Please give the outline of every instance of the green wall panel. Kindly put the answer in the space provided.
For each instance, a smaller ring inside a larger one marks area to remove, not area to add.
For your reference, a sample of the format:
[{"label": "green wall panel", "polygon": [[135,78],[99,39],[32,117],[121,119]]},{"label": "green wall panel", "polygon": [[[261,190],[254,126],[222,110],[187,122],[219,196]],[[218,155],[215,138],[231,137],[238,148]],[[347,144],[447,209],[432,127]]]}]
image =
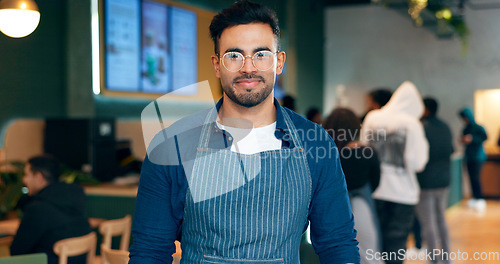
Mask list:
[{"label": "green wall panel", "polygon": [[0,130],[4,133],[0,133],[0,148],[3,147],[3,136],[6,130],[5,126],[15,118],[37,118],[51,116],[65,116],[65,91],[64,87],[65,71],[65,66],[64,52],[66,44],[64,40],[65,34],[65,2],[61,0],[52,0],[50,1],[37,1],[41,15],[40,23],[35,31],[26,37],[15,39],[0,33]]}]

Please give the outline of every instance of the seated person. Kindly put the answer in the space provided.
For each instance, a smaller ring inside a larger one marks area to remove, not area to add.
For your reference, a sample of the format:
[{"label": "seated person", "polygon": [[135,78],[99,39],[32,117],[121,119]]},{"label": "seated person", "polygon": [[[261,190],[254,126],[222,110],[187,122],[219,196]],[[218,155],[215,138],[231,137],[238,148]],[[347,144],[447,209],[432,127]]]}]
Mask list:
[{"label": "seated person", "polygon": [[[87,234],[91,231],[87,216],[85,210],[85,196],[82,188],[77,185],[63,183],[57,180],[60,174],[59,163],[55,158],[48,156],[37,156],[28,160],[24,170],[25,174],[22,180],[25,185],[28,189],[28,197],[21,202],[19,206],[23,213],[19,228],[10,248],[11,255],[16,255],[34,253],[46,253],[48,257],[48,264],[54,264],[58,263],[58,258],[53,251],[53,246],[57,241],[68,238],[80,236]],[[70,263],[85,263],[85,256],[78,256],[80,257],[70,258]]]}]

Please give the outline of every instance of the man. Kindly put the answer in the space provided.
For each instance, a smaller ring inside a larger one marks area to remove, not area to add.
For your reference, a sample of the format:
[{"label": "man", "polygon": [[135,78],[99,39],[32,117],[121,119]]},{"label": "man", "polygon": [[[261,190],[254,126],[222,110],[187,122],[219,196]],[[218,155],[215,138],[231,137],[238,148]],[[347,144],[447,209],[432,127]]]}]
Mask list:
[{"label": "man", "polygon": [[410,82],[404,82],[395,92],[387,104],[379,110],[374,110],[368,113],[362,127],[362,141],[374,147],[378,154],[381,162],[381,182],[372,195],[376,200],[377,210],[381,225],[383,250],[388,256],[393,255],[385,263],[403,263],[407,237],[412,226],[414,215],[414,208],[419,200],[419,188],[415,172],[423,170],[428,160],[428,143],[425,137],[424,130],[419,120],[424,110],[422,99],[416,87]]},{"label": "man", "polygon": [[377,89],[371,91],[366,97],[367,109],[365,113],[361,118],[361,122],[363,122],[366,116],[370,111],[382,108],[384,106],[385,106],[390,99],[392,95],[392,92],[387,88],[375,88]]},{"label": "man", "polygon": [[486,203],[483,196],[481,187],[480,178],[482,167],[487,158],[486,154],[483,147],[483,142],[487,140],[487,135],[485,129],[474,121],[475,119],[472,110],[468,108],[464,108],[458,113],[465,125],[460,141],[465,147],[465,153],[464,158],[469,177],[473,198],[468,201],[468,206],[471,208],[482,211],[486,208]]},{"label": "man", "polygon": [[[450,182],[450,157],[453,152],[452,134],[448,125],[437,117],[438,103],[435,99],[428,97],[424,99],[425,111],[422,120],[429,146],[429,161],[424,170],[418,174],[418,178],[421,189],[420,200],[416,208],[417,213],[427,244],[429,251],[436,249],[440,249],[444,252],[449,252],[450,248],[448,230],[445,219],[444,213],[447,207],[448,189]],[[435,258],[430,261],[430,263],[437,263],[440,259],[449,264],[449,260],[445,259]],[[440,240],[442,247],[437,247]]]},{"label": "man", "polygon": [[[282,72],[286,54],[280,50],[278,21],[275,13],[268,8],[252,2],[242,1],[234,4],[214,17],[209,29],[216,48],[212,60],[216,76],[220,79],[224,93],[216,107],[181,120],[159,133],[150,145],[142,168],[133,226],[134,243],[131,248],[130,263],[171,263],[175,239],[182,240],[182,263],[299,263],[299,246],[301,237],[310,222],[312,242],[322,263],[349,263],[360,262],[353,220],[337,149],[325,130],[291,111],[280,106],[273,94],[275,77]],[[304,138],[306,131],[314,139]]]},{"label": "man", "polygon": [[[91,231],[85,209],[85,194],[80,186],[63,183],[57,180],[60,174],[59,163],[56,159],[50,156],[37,156],[29,159],[25,167],[25,174],[22,180],[25,185],[28,189],[28,198],[22,202],[21,208],[23,215],[19,228],[13,241],[10,250],[12,255],[16,255],[34,253],[46,253],[48,258],[48,263],[53,264],[58,263],[58,258],[53,251],[53,246],[55,242],[67,238],[81,236],[87,234]],[[85,256],[80,257],[70,258],[71,263],[85,263]]]},{"label": "man", "polygon": [[309,109],[306,114],[306,118],[310,121],[311,121],[319,125],[322,125],[322,118],[321,113],[318,108],[314,107],[313,107]]}]

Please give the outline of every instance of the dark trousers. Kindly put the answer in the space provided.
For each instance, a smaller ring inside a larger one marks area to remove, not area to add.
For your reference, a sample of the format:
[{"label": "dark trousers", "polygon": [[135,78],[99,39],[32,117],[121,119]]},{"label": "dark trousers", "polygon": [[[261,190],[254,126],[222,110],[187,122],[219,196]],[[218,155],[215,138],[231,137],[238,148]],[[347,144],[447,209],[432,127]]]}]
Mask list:
[{"label": "dark trousers", "polygon": [[478,199],[482,199],[483,197],[481,187],[480,179],[481,171],[483,164],[483,162],[481,161],[468,160],[466,164],[467,164],[467,168],[473,196],[473,198]]},{"label": "dark trousers", "polygon": [[412,232],[414,236],[415,242],[415,246],[417,249],[421,249],[422,247],[422,240],[421,229],[421,225],[417,216],[415,212],[414,224],[413,222]]},{"label": "dark trousers", "polygon": [[412,227],[415,216],[415,206],[390,202],[386,201],[376,200],[376,206],[382,233],[382,251],[387,253],[388,256],[391,256],[390,260],[386,260],[386,264],[399,264],[403,263],[404,255],[399,253],[405,253],[407,238]]}]

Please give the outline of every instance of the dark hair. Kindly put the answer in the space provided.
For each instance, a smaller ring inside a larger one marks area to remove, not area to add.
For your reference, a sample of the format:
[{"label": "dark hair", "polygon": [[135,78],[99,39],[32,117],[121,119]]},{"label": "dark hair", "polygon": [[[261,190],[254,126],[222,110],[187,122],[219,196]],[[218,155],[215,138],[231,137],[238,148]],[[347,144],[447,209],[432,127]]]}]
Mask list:
[{"label": "dark hair", "polygon": [[295,98],[290,95],[285,95],[282,100],[283,102],[283,107],[285,107],[293,111],[295,111]]},{"label": "dark hair", "polygon": [[328,134],[332,137],[339,150],[343,148],[352,141],[358,140],[361,127],[361,123],[359,119],[354,112],[349,109],[345,108],[335,108],[330,114],[324,122],[323,127],[327,130]]},{"label": "dark hair", "polygon": [[44,178],[49,184],[55,181],[60,175],[60,165],[59,161],[55,158],[49,155],[42,155],[40,156],[36,156],[29,159],[28,162],[31,166],[31,170],[33,173],[40,172]]},{"label": "dark hair", "polygon": [[307,111],[306,118],[311,121],[312,121],[315,116],[321,112],[316,108],[314,107],[312,108],[311,108]]},{"label": "dark hair", "polygon": [[423,101],[426,109],[429,111],[430,115],[436,115],[438,108],[438,104],[437,100],[431,97],[425,97]]},{"label": "dark hair", "polygon": [[277,40],[277,51],[280,51],[280,30],[276,13],[271,9],[260,4],[244,0],[245,1],[238,1],[229,7],[224,9],[213,18],[209,28],[211,37],[214,43],[214,52],[219,55],[219,40],[224,30],[229,27],[239,25],[254,23],[261,23],[268,24],[271,28]]},{"label": "dark hair", "polygon": [[373,100],[375,102],[381,107],[383,107],[390,99],[392,97],[392,93],[389,89],[385,88],[376,88],[376,90],[371,91],[369,94],[369,95]]}]

